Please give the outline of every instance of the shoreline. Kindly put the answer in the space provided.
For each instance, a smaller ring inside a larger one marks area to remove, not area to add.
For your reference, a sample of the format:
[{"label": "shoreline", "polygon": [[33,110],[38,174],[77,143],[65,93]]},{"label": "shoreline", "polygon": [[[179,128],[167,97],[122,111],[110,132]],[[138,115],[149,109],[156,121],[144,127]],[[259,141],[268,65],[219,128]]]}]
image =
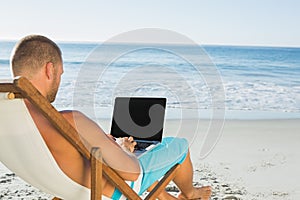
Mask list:
[{"label": "shoreline", "polygon": [[[189,120],[198,119],[202,120],[219,119],[223,119],[232,121],[233,120],[286,120],[293,119],[297,120],[300,119],[300,112],[269,111],[255,110],[222,110],[214,109],[216,110],[208,109],[184,109],[167,107],[166,110],[165,120],[170,120],[191,119]],[[78,110],[88,115],[90,118],[95,119],[95,118],[100,121],[104,121],[109,120],[112,118],[113,109],[110,105],[110,107],[65,107],[61,108],[54,104],[55,108],[56,106],[58,110]],[[214,117],[213,116],[213,111],[215,112]]]}]

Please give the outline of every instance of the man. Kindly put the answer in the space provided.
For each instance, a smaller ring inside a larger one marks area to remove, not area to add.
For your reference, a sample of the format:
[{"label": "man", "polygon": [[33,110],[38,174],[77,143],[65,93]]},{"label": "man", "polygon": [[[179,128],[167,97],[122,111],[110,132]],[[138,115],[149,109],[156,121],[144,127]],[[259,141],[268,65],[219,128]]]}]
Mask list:
[{"label": "man", "polygon": [[[169,160],[164,157],[152,153],[147,155],[147,152],[141,159],[137,159],[132,153],[135,143],[132,138],[124,138],[124,143],[120,146],[105,133],[98,125],[81,113],[77,111],[62,111],[61,113],[78,131],[83,138],[93,146],[101,147],[103,158],[108,165],[115,169],[124,180],[131,181],[136,181],[142,173],[143,177],[140,193],[151,188],[156,184],[156,180],[162,176],[174,163],[181,163],[181,166],[174,179],[174,181],[181,191],[179,199],[209,199],[211,192],[211,187],[205,187],[197,188],[192,185],[193,177],[193,170],[186,140],[182,139],[173,138],[171,143],[167,139],[162,142],[159,153],[168,155],[171,153],[172,157],[163,168],[154,172],[149,172],[148,160],[152,159],[154,163],[159,163],[163,160]],[[31,35],[22,39],[16,46],[12,54],[11,67],[14,76],[25,76],[40,92],[50,102],[54,101],[58,90],[63,72],[63,64],[61,52],[58,46],[53,41],[43,36],[35,35]],[[36,108],[27,101],[25,101],[27,107],[42,136],[54,158],[61,169],[66,175],[76,182],[86,187],[90,188],[90,163],[65,139],[56,130],[39,112]],[[121,198],[119,193],[103,176],[103,195],[117,199]],[[159,195],[159,199],[177,199],[164,191]]]}]

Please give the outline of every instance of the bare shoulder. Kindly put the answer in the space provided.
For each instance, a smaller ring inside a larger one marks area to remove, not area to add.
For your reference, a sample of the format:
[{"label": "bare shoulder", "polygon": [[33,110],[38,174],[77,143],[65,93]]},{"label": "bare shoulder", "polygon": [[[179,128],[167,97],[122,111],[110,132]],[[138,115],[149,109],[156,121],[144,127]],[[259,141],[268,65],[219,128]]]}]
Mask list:
[{"label": "bare shoulder", "polygon": [[60,112],[65,119],[70,123],[73,125],[77,124],[76,123],[76,122],[81,121],[92,121],[86,117],[82,112],[75,110],[62,110],[64,111],[60,111]]},{"label": "bare shoulder", "polygon": [[89,136],[94,135],[94,137],[99,137],[99,138],[103,137],[105,133],[104,132],[98,124],[86,116],[86,115],[79,111],[73,110],[66,110],[60,112],[71,125],[85,138]]},{"label": "bare shoulder", "polygon": [[81,116],[84,117],[82,116],[86,117],[85,116],[82,112],[75,110],[64,110],[59,112],[65,117],[68,118],[72,118]]}]

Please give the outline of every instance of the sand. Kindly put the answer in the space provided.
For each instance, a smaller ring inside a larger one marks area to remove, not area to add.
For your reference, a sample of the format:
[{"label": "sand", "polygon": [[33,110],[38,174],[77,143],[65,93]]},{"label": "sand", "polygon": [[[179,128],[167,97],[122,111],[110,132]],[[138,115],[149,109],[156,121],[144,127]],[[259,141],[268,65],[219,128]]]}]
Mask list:
[{"label": "sand", "polygon": [[[203,135],[209,128],[209,121],[204,120],[200,122],[199,128],[193,138],[189,134],[187,137],[192,139],[191,151],[194,164],[194,184],[199,186],[204,185],[211,185],[213,189],[213,195],[211,199],[217,200],[222,199],[269,200],[278,199],[293,200],[300,199],[300,185],[298,182],[300,175],[300,120],[226,120],[223,129],[221,136],[212,150],[204,159],[199,156],[201,148],[201,140],[203,140]],[[41,192],[27,184],[10,171],[0,164],[0,199],[51,199],[52,196]],[[166,136],[174,134],[178,128],[179,120],[166,121],[165,132]],[[179,190],[172,183],[166,188],[170,193],[177,195]],[[102,121],[103,130],[108,130],[109,125],[109,121]],[[192,120],[185,120],[181,124],[189,125],[193,123]],[[191,127],[187,126],[184,131],[193,131]]]},{"label": "sand", "polygon": [[219,142],[213,151],[203,162],[208,163],[212,170],[225,177],[228,182],[236,184],[245,188],[246,192],[243,199],[289,199],[293,200],[300,199],[300,185],[297,180],[300,176],[299,166],[300,168],[300,120],[262,120],[258,121],[229,121],[225,123],[224,131]]}]

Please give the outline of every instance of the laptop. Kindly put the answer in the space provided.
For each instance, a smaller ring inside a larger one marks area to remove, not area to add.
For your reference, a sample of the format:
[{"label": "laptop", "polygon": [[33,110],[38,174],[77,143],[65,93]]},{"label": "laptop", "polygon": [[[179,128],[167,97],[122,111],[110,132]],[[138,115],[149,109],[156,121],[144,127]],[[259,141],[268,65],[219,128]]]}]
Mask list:
[{"label": "laptop", "polygon": [[142,97],[115,97],[113,115],[110,134],[116,138],[123,137],[128,137],[132,136],[137,143],[137,144],[133,153],[137,156],[140,156],[147,151],[153,148],[161,142],[163,134],[163,129],[165,114],[166,102],[166,98]]}]

